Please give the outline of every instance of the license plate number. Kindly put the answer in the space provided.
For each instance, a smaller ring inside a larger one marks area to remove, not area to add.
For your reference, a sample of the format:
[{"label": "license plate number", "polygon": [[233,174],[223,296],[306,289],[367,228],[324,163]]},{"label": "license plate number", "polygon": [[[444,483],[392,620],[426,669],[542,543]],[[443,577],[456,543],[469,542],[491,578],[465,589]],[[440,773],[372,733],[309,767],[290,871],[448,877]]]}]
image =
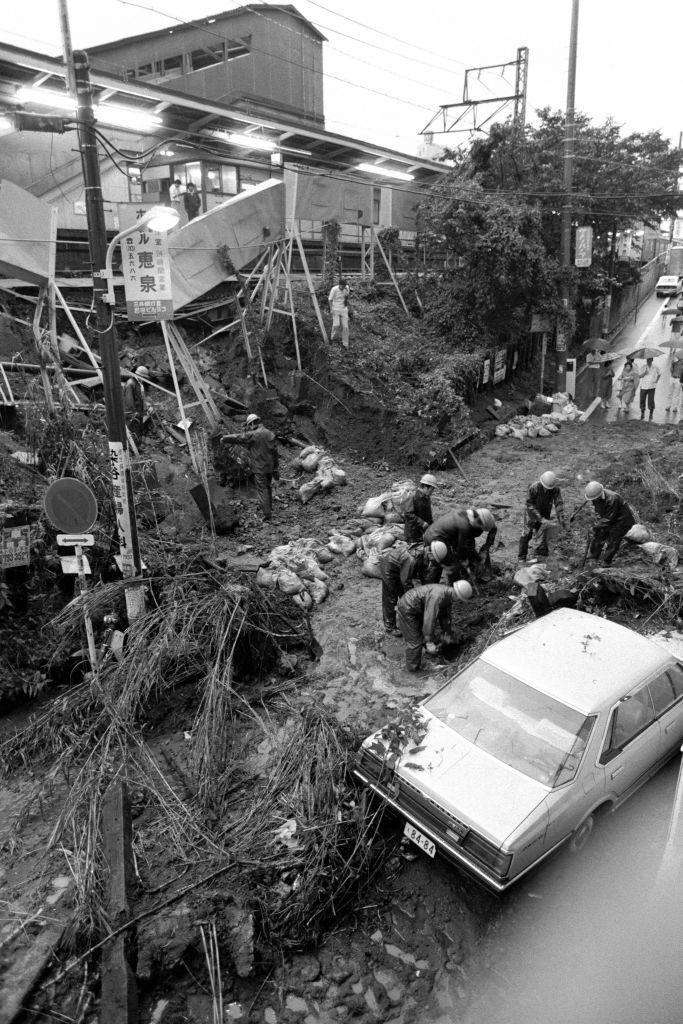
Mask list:
[{"label": "license plate number", "polygon": [[434,843],[420,832],[412,825],[407,821],[404,828],[404,835],[412,841],[417,846],[431,857],[434,858],[436,853],[436,848]]}]

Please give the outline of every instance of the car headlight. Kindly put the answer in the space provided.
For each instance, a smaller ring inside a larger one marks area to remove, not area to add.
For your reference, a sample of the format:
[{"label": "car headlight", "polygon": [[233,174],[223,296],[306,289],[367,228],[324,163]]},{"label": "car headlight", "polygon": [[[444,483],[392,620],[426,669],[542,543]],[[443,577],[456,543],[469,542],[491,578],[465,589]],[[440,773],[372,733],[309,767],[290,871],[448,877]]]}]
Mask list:
[{"label": "car headlight", "polygon": [[508,874],[513,855],[503,853],[491,843],[470,831],[459,845],[476,859],[488,867],[497,875],[503,878]]}]

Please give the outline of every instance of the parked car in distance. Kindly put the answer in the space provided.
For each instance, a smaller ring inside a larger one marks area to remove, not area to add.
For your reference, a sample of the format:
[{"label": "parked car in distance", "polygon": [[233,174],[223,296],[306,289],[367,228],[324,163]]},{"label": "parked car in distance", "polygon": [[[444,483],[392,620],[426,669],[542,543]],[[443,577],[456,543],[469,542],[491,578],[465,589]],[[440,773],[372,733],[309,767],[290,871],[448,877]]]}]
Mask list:
[{"label": "parked car in distance", "polygon": [[354,768],[355,776],[404,819],[404,834],[432,858],[438,852],[495,891],[503,892],[568,841],[577,850],[588,840],[597,810],[617,808],[678,751],[683,740],[683,664],[669,649],[614,622],[572,609],[559,609],[506,635],[420,705],[405,728],[388,727],[364,740]]},{"label": "parked car in distance", "polygon": [[678,294],[681,290],[681,279],[676,275],[664,275],[659,278],[657,282],[655,291],[658,298]]}]

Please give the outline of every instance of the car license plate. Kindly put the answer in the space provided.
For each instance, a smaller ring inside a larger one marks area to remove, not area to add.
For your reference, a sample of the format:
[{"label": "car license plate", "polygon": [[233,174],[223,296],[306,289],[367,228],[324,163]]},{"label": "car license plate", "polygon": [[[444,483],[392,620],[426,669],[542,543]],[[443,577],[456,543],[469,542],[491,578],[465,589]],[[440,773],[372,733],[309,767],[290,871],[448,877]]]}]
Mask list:
[{"label": "car license plate", "polygon": [[404,828],[404,835],[407,837],[422,850],[427,853],[430,857],[435,858],[436,848],[434,843],[415,828],[407,821]]}]

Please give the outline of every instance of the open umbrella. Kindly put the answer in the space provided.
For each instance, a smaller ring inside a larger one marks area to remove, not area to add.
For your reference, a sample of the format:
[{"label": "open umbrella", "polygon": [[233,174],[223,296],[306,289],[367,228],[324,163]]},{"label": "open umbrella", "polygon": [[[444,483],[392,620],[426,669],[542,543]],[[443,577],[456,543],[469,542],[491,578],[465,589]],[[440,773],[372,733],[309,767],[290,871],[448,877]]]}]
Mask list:
[{"label": "open umbrella", "polygon": [[[642,347],[625,354],[628,359],[638,359],[659,358],[665,355],[660,349],[652,347]],[[623,353],[618,353],[618,355],[624,355]]]},{"label": "open umbrella", "polygon": [[581,350],[598,350],[598,351],[606,349],[608,345],[607,339],[593,337],[588,339],[581,344]]},{"label": "open umbrella", "polygon": [[661,343],[660,347],[664,349],[683,350],[683,337],[678,337],[680,338],[668,340]]}]

